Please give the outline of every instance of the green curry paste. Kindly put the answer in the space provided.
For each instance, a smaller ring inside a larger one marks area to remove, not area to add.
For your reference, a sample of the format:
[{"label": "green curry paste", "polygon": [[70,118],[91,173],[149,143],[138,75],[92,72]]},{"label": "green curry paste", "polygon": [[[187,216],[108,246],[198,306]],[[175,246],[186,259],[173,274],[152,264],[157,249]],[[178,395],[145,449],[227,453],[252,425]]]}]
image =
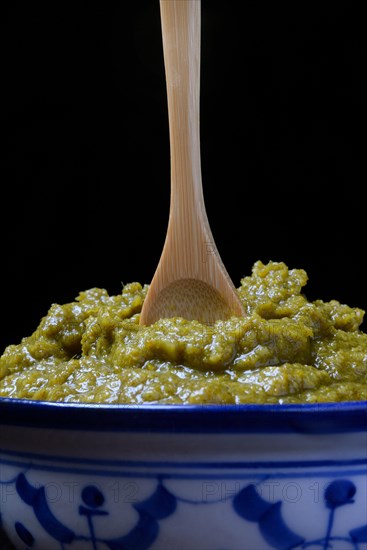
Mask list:
[{"label": "green curry paste", "polygon": [[180,404],[305,403],[367,400],[367,336],[360,328],[365,311],[336,302],[308,301],[302,291],[307,281],[307,274],[302,269],[290,269],[282,262],[270,262],[266,265],[259,261],[254,264],[252,275],[243,278],[238,291],[246,310],[246,316],[217,322],[210,326],[180,318],[163,319],[148,327],[139,325],[139,315],[148,287],[133,282],[124,286],[120,295],[110,297],[105,289],[94,288],[80,293],[75,302],[64,305],[53,304],[34,333],[16,345],[8,345],[0,359],[0,397],[8,397],[55,401],[140,404]]}]

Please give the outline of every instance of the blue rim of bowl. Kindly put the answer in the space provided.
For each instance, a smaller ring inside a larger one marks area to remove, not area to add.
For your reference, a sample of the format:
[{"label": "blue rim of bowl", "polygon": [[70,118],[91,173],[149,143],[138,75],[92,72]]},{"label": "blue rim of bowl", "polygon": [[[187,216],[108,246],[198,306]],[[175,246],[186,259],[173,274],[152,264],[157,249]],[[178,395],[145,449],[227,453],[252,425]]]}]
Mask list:
[{"label": "blue rim of bowl", "polygon": [[318,434],[352,432],[367,432],[367,401],[358,401],[331,403],[291,404],[191,405],[161,405],[157,404],[139,405],[49,402],[10,398],[0,398],[0,430],[2,425],[24,426],[37,428],[91,431],[101,431],[187,433],[312,433]]}]

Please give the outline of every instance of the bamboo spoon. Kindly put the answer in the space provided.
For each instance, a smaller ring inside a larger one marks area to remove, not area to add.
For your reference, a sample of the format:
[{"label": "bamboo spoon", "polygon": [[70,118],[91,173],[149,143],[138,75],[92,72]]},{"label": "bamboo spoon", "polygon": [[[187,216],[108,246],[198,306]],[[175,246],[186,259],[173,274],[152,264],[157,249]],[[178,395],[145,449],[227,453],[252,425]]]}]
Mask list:
[{"label": "bamboo spoon", "polygon": [[200,68],[200,0],[160,0],[160,6],[168,104],[171,168],[171,191],[169,219],[166,238],[161,257],[144,302],[140,318],[140,324],[149,325],[161,318],[180,317],[190,320],[196,319],[204,323],[210,323],[233,316],[244,316],[244,310],[233,284],[218,253],[208,221],[204,203],[201,174],[199,120]]}]

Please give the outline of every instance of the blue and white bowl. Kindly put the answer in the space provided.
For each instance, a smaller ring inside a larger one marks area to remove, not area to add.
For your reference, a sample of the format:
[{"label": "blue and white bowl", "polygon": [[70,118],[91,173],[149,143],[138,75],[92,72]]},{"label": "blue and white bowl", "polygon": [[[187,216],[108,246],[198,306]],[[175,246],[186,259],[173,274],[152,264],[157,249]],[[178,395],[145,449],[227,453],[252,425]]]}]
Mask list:
[{"label": "blue and white bowl", "polygon": [[300,549],[367,550],[367,402],[316,405],[142,406],[62,404],[0,398],[0,514],[2,527],[16,548],[22,550],[280,550]]}]

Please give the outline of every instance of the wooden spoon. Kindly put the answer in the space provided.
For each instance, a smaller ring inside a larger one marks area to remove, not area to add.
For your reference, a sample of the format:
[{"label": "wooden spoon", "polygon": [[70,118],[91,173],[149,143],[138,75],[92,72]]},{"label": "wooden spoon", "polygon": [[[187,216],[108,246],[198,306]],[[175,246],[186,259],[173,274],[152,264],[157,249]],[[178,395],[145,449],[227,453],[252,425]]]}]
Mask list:
[{"label": "wooden spoon", "polygon": [[[196,319],[204,323],[210,323],[233,316],[243,316],[245,311],[217,250],[208,221],[203,196],[201,173],[199,119],[200,69],[200,0],[160,0],[160,6],[168,104],[171,168],[171,190],[169,219],[166,238],[161,257],[144,302],[139,323],[147,326],[161,318],[180,317],[190,320]],[[227,192],[224,185],[222,192]]]}]

